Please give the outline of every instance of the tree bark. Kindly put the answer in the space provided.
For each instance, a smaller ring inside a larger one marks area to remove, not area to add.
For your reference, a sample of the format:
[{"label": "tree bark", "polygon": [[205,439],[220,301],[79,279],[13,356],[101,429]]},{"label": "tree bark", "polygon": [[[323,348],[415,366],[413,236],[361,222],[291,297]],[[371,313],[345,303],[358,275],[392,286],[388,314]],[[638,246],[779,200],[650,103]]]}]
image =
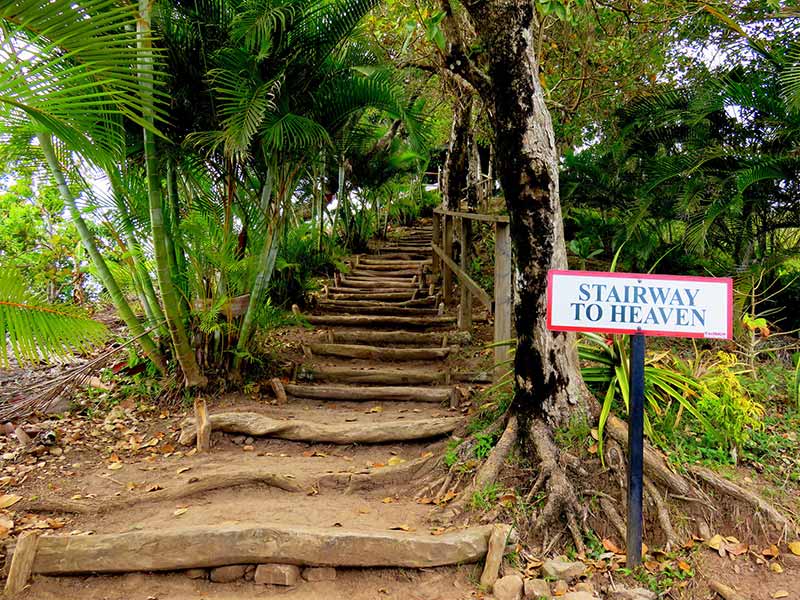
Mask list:
[{"label": "tree bark", "polygon": [[472,118],[472,95],[456,83],[459,93],[453,105],[453,118],[448,149],[443,170],[443,184],[442,188],[445,204],[449,210],[459,210],[461,199],[465,197],[468,184],[469,154],[469,136]]},{"label": "tree bark", "polygon": [[549,332],[546,327],[546,299],[547,273],[549,269],[567,269],[567,262],[558,186],[558,158],[551,118],[547,108],[539,78],[539,67],[534,44],[535,4],[527,0],[474,0],[465,3],[489,61],[488,70],[490,86],[476,80],[476,88],[493,108],[490,115],[495,133],[495,159],[509,214],[516,277],[514,293],[517,346],[515,361],[515,395],[512,408],[520,421],[520,431],[524,436],[529,430],[532,419],[543,418],[552,426],[563,425],[576,409],[586,410],[586,392],[581,379],[574,334]]}]

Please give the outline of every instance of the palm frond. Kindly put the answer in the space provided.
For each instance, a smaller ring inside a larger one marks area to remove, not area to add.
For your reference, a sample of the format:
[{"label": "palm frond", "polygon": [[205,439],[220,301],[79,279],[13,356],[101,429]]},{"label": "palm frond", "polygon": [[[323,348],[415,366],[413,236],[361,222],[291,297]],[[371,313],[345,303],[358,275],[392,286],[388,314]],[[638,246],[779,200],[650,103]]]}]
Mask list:
[{"label": "palm frond", "polygon": [[3,269],[0,274],[0,367],[7,367],[9,363],[9,346],[16,360],[21,364],[66,357],[76,352],[84,352],[103,341],[110,335],[105,325],[88,317],[74,309],[47,304],[29,292],[20,276],[11,270]]},{"label": "palm frond", "polygon": [[120,6],[115,0],[56,0],[44,3],[38,0],[21,0],[17,2],[0,4],[0,20],[4,25],[0,42],[0,115],[8,128],[22,126],[30,120],[59,138],[71,148],[98,162],[106,161],[111,156],[118,156],[124,147],[124,118],[152,129],[142,118],[143,111],[148,110],[161,114],[158,101],[154,104],[142,99],[138,93],[139,82],[137,65],[142,58],[159,62],[155,52],[136,48],[135,13],[129,5]]}]

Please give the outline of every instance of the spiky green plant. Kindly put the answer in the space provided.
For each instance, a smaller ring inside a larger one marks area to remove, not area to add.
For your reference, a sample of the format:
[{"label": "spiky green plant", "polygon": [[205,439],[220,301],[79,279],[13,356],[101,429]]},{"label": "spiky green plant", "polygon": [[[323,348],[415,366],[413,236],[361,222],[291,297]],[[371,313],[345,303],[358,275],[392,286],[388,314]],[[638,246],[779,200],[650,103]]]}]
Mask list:
[{"label": "spiky green plant", "polygon": [[106,326],[71,307],[49,304],[29,291],[21,277],[11,270],[3,269],[0,273],[0,367],[5,368],[9,367],[9,349],[19,364],[32,363],[66,357],[72,354],[85,352],[106,340],[110,334]]}]

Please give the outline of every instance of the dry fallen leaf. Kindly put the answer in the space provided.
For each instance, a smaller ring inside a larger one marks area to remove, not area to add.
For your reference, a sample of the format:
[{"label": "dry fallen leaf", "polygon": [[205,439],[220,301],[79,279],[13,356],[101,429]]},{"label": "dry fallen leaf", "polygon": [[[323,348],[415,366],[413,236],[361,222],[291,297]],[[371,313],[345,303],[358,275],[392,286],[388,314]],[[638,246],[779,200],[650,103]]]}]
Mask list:
[{"label": "dry fallen leaf", "polygon": [[396,456],[392,456],[386,463],[390,466],[396,466],[406,462],[405,459]]},{"label": "dry fallen leaf", "polygon": [[192,468],[190,467],[182,467],[178,469],[177,468],[176,474],[180,475],[181,474],[190,470]]},{"label": "dry fallen leaf", "polygon": [[358,512],[361,514],[369,514],[370,512],[370,510],[368,508],[364,507],[360,508],[359,507]]},{"label": "dry fallen leaf", "polygon": [[180,516],[184,514],[188,511],[188,507],[183,507],[185,508],[178,508],[178,509],[174,511],[173,515],[176,516]]},{"label": "dry fallen leaf", "polygon": [[711,548],[715,550],[719,550],[723,543],[723,538],[719,534],[715,534],[714,536],[707,540],[706,544]]},{"label": "dry fallen leaf", "polygon": [[123,467],[123,463],[119,462],[115,462],[110,464],[107,468],[110,470],[118,470],[122,468]]},{"label": "dry fallen leaf", "polygon": [[400,525],[395,526],[388,528],[391,530],[399,530],[408,532],[414,530],[411,528],[406,524],[402,524]]},{"label": "dry fallen leaf", "polygon": [[778,590],[772,594],[772,598],[778,599],[781,598],[785,598],[789,596],[789,595],[788,591],[782,590]]},{"label": "dry fallen leaf", "polygon": [[746,553],[749,549],[749,545],[745,543],[739,543],[735,545],[730,545],[726,546],[728,553],[734,556],[739,556]]},{"label": "dry fallen leaf", "polygon": [[163,488],[160,484],[156,483],[150,485],[146,488],[145,489],[146,492],[152,492],[160,490],[164,489]]},{"label": "dry fallen leaf", "polygon": [[778,547],[774,544],[767,548],[761,551],[763,555],[769,558],[773,558],[778,557],[780,553]]},{"label": "dry fallen leaf", "polygon": [[605,549],[615,554],[625,554],[625,551],[618,547],[612,540],[608,539],[603,539],[602,544]]},{"label": "dry fallen leaf", "polygon": [[680,559],[677,563],[678,568],[682,571],[688,573],[691,571],[691,565],[690,565],[686,562]]},{"label": "dry fallen leaf", "polygon": [[379,413],[383,411],[383,407],[381,406],[376,406],[365,412],[368,413]]},{"label": "dry fallen leaf", "polygon": [[792,554],[799,556],[800,556],[800,540],[796,541],[793,541],[788,543],[788,547]]},{"label": "dry fallen leaf", "polygon": [[783,568],[780,564],[776,562],[772,562],[769,567],[771,571],[778,574],[783,573],[784,569]]},{"label": "dry fallen leaf", "polygon": [[7,508],[15,504],[21,500],[23,497],[15,494],[7,494],[0,496],[0,509]]},{"label": "dry fallen leaf", "polygon": [[394,501],[396,500],[392,497],[385,497],[384,499],[383,497],[382,503],[387,504],[396,502]]}]

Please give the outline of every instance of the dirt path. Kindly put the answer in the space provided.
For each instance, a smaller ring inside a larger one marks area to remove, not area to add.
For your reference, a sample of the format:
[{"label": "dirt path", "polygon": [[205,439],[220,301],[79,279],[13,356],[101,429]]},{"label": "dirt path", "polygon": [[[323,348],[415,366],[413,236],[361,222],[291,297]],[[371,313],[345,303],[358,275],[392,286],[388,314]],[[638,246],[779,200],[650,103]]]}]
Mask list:
[{"label": "dirt path", "polygon": [[[422,542],[447,540],[449,533],[429,523],[431,506],[414,501],[424,478],[434,470],[448,436],[465,428],[458,383],[487,377],[479,368],[481,359],[440,306],[440,297],[425,278],[430,269],[430,229],[410,229],[401,240],[352,259],[350,270],[329,282],[318,305],[307,317],[315,328],[300,336],[304,357],[294,381],[284,383],[288,398],[285,404],[272,404],[240,396],[208,404],[212,422],[216,426],[211,453],[194,453],[193,419],[171,420],[157,444],[163,450],[145,459],[126,459],[121,447],[107,463],[77,468],[23,507],[43,517],[63,519],[76,540],[52,566],[44,567],[43,537],[34,569],[62,572],[88,564],[78,545],[111,540],[92,569],[110,572],[130,570],[115,557],[114,534],[143,534],[208,527],[276,525],[319,528],[323,531],[356,535],[388,532],[400,538],[389,546],[330,546],[320,550],[322,558],[284,560],[303,566],[318,564],[337,565],[335,580],[307,582],[302,575],[290,586],[268,585],[252,582],[252,567],[225,584],[209,581],[209,568],[193,573],[197,580],[171,568],[159,574],[142,573],[66,576],[36,575],[21,598],[143,599],[224,598],[361,599],[396,598],[453,600],[474,597],[481,557],[467,559],[468,565],[432,566],[448,549],[424,550]],[[156,564],[168,554],[214,553],[215,537],[202,547],[175,548],[164,543],[143,547],[135,555],[136,564]],[[265,540],[255,540],[239,560],[224,560],[221,564],[281,563],[281,559],[252,561],[250,552],[292,553],[285,548],[254,548]],[[405,555],[427,562],[422,568],[387,568],[385,563]],[[131,430],[124,417],[108,423],[122,441]],[[183,447],[169,430],[180,430]],[[356,563],[374,567],[351,568]]]}]

